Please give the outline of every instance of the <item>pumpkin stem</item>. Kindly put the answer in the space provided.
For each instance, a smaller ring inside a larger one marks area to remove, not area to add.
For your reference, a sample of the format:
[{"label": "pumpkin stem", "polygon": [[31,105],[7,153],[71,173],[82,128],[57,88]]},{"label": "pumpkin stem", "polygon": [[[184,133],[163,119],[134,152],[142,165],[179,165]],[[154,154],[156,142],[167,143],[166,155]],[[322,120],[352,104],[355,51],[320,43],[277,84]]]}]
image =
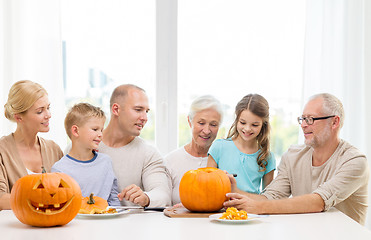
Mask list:
[{"label": "pumpkin stem", "polygon": [[86,202],[89,204],[95,204],[95,201],[93,197],[94,195],[92,192],[89,197],[89,200]]},{"label": "pumpkin stem", "polygon": [[45,166],[40,167],[42,168],[42,173],[46,173],[46,171],[44,167]]}]

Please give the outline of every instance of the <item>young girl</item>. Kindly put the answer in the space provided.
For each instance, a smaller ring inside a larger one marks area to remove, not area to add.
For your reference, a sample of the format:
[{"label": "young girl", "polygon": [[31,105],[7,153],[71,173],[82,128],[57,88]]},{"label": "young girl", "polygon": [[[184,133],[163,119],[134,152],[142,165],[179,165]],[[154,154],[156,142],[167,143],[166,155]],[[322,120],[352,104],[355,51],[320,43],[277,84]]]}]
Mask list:
[{"label": "young girl", "polygon": [[273,154],[269,149],[270,144],[269,139],[270,126],[269,121],[269,105],[265,98],[257,94],[250,94],[242,98],[237,105],[235,109],[236,118],[229,131],[227,139],[218,139],[212,145],[208,153],[208,167],[216,167],[226,171],[231,174],[237,174],[236,180],[238,189],[247,192],[260,194],[260,185],[263,189],[273,180],[276,161]]}]

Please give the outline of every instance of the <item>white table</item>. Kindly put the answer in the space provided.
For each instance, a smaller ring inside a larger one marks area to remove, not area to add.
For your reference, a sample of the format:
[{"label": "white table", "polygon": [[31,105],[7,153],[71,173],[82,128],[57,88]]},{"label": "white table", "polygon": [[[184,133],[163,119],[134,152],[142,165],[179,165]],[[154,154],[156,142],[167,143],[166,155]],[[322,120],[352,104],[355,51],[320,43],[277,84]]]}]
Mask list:
[{"label": "white table", "polygon": [[65,240],[100,239],[132,239],[136,240],[141,239],[189,239],[193,240],[200,239],[206,240],[213,239],[246,239],[257,240],[261,239],[288,240],[311,240],[315,239],[334,240],[371,240],[371,231],[355,222],[342,213],[334,209],[326,213],[306,214],[282,215],[275,215],[241,224],[229,224],[211,221],[206,218],[170,218],[165,216],[160,212],[143,212],[131,213],[113,218],[99,219],[86,219],[76,218],[65,226],[48,228],[38,228],[25,225],[18,221],[11,210],[6,210],[0,211],[0,240],[14,239],[41,240],[56,240],[61,239]]}]

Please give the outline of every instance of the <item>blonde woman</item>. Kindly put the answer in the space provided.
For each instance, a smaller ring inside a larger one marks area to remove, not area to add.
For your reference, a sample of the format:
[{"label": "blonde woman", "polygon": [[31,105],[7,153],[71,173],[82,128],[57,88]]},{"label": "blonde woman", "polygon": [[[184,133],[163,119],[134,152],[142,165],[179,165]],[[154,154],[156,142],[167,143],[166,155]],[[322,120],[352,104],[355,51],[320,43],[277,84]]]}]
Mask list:
[{"label": "blonde woman", "polygon": [[52,141],[44,139],[36,135],[40,132],[49,132],[50,106],[47,92],[41,85],[27,80],[16,82],[10,89],[7,102],[4,106],[5,110],[5,117],[11,121],[15,122],[17,125],[15,132],[7,136],[3,136],[0,140],[0,209],[10,209],[10,192],[14,184],[19,178],[32,173],[41,173],[43,166],[49,172],[53,164],[63,156],[63,153],[58,145]]}]

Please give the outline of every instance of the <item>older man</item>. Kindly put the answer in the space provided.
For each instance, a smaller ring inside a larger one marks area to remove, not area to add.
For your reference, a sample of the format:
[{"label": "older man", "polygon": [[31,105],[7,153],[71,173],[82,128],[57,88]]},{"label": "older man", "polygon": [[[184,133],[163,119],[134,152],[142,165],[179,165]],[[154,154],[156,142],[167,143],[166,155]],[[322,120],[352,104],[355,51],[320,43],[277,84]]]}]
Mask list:
[{"label": "older man", "polygon": [[117,178],[120,191],[119,198],[125,206],[135,204],[142,206],[161,207],[166,206],[171,204],[171,195],[169,183],[165,167],[161,156],[157,150],[139,137],[140,134],[147,121],[147,114],[149,110],[148,98],[144,90],[134,85],[126,84],[117,87],[113,92],[110,101],[111,117],[108,125],[103,132],[103,140],[99,146],[99,151],[108,154],[112,159],[113,168]]},{"label": "older man", "polygon": [[[325,93],[312,96],[304,108],[302,116],[297,118],[305,136],[305,145],[292,146],[282,157],[277,176],[261,195],[232,193],[226,195],[232,199],[224,203],[226,207],[234,206],[252,213],[265,214],[302,213],[309,213],[327,211],[330,207],[335,207],[359,223],[364,224],[367,212],[368,190],[369,170],[366,157],[357,149],[345,141],[339,138],[339,133],[344,121],[344,112],[342,104],[337,98],[330,94]],[[232,192],[235,185],[235,180],[230,176],[232,184]]]}]

